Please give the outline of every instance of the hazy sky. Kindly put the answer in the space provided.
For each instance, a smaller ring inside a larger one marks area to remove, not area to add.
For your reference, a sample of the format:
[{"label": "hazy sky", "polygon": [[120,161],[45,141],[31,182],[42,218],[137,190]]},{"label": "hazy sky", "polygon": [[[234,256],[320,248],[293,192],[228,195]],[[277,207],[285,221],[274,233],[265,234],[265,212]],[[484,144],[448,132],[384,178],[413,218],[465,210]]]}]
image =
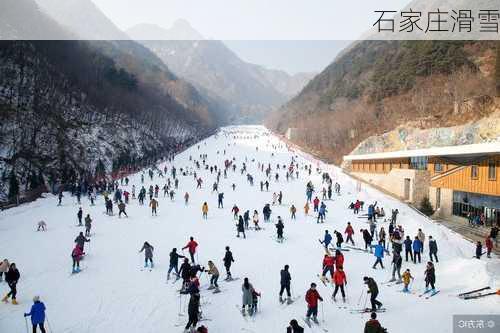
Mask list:
[{"label": "hazy sky", "polygon": [[337,52],[349,43],[341,40],[354,40],[368,30],[377,18],[373,11],[384,9],[399,9],[406,4],[408,0],[279,0],[92,0],[122,31],[141,23],[153,23],[168,29],[177,19],[184,19],[205,37],[210,39],[231,40],[225,43],[244,60],[271,68],[282,69],[292,73],[303,71],[320,71],[333,60]]},{"label": "hazy sky", "polygon": [[244,60],[251,63],[259,64],[272,69],[281,69],[286,71],[291,74],[299,72],[319,72],[332,62],[335,57],[350,41],[225,41],[223,42]]}]

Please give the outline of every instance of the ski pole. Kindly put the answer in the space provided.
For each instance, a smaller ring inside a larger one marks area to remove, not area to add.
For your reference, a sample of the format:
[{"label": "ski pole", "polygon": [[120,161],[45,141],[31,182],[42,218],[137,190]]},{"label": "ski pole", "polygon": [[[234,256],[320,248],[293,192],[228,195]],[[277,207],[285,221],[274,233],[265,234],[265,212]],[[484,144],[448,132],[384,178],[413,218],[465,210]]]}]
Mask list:
[{"label": "ski pole", "polygon": [[180,294],[179,297],[179,310],[178,315],[181,316],[182,300],[183,294]]},{"label": "ski pole", "polygon": [[363,291],[362,290],[358,299],[357,303],[358,307],[361,303],[363,295]]},{"label": "ski pole", "polygon": [[366,293],[366,295],[363,307],[365,310],[366,306],[368,299],[368,293]]},{"label": "ski pole", "polygon": [[28,323],[27,320],[26,316],[24,317],[25,321],[26,332],[29,333]]},{"label": "ski pole", "polygon": [[325,323],[324,314],[324,306],[323,302],[321,302],[322,316],[322,322]]},{"label": "ski pole", "polygon": [[48,323],[49,332],[52,333],[54,332],[50,323],[48,315],[46,313],[47,325]]}]

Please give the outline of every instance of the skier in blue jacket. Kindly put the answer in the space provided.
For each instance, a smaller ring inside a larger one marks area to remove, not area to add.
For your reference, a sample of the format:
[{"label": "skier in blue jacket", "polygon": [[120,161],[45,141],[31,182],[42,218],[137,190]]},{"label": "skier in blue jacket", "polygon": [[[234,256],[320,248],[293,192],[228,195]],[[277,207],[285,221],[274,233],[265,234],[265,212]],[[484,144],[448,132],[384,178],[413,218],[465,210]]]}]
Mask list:
[{"label": "skier in blue jacket", "polygon": [[328,247],[330,244],[332,240],[332,238],[331,234],[329,234],[328,230],[325,230],[325,233],[323,241],[321,242],[324,246],[325,248],[329,248]]},{"label": "skier in blue jacket", "polygon": [[382,259],[384,256],[384,248],[381,241],[376,245],[374,246],[375,250],[374,252],[374,256],[377,258],[372,268],[375,269],[376,269],[376,265],[379,264],[381,265],[382,269],[384,269]]},{"label": "skier in blue jacket", "polygon": [[419,240],[418,236],[415,236],[415,238],[413,241],[413,246],[412,244],[414,254],[413,261],[415,264],[417,261],[417,257],[418,259],[418,263],[421,263],[421,254],[423,245],[421,241]]},{"label": "skier in blue jacket", "polygon": [[31,308],[30,312],[24,314],[25,317],[30,316],[31,316],[31,320],[33,328],[33,333],[36,333],[37,329],[37,325],[40,329],[42,333],[46,333],[44,326],[45,316],[45,306],[43,302],[41,302],[39,296],[35,296],[33,299],[34,303]]}]

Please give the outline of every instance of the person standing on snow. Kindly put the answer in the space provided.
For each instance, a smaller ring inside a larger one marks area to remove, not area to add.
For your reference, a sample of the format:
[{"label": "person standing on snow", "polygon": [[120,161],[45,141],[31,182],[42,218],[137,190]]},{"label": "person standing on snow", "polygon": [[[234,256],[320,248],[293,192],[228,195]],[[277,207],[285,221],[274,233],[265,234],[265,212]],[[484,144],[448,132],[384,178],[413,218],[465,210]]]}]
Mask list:
[{"label": "person standing on snow", "polygon": [[80,207],[77,213],[78,222],[78,226],[83,226],[82,221],[83,214],[82,207]]},{"label": "person standing on snow", "polygon": [[198,244],[194,239],[193,237],[190,237],[190,241],[181,249],[183,250],[187,248],[190,255],[191,261],[193,263],[195,263],[195,258],[194,258]]},{"label": "person standing on snow", "polygon": [[243,238],[246,239],[244,223],[243,217],[240,215],[236,224],[237,230],[237,235],[238,239],[240,237],[240,233],[243,233]]},{"label": "person standing on snow", "polygon": [[291,215],[291,219],[296,219],[296,208],[292,203],[292,205],[290,209]]},{"label": "person standing on snow", "polygon": [[412,279],[413,281],[414,279],[410,272],[410,269],[406,269],[402,276],[403,284],[403,292],[409,293],[409,285]]},{"label": "person standing on snow", "polygon": [[254,225],[254,227],[256,231],[261,229],[259,225],[259,216],[257,210],[254,210],[253,218],[252,218]]},{"label": "person standing on snow", "polygon": [[422,243],[418,236],[415,236],[415,238],[413,241],[413,246],[412,244],[414,254],[414,258],[413,262],[416,264],[418,258],[418,263],[421,263],[421,257]]},{"label": "person standing on snow", "polygon": [[433,262],[433,256],[437,263],[438,262],[439,262],[437,255],[438,249],[436,240],[431,236],[429,236],[429,254],[431,262]]},{"label": "person standing on snow", "polygon": [[86,238],[83,233],[84,232],[80,232],[79,234],[74,241],[80,248],[82,252],[82,254],[85,254],[84,250],[84,246],[85,242],[90,242],[90,239]]},{"label": "person standing on snow", "polygon": [[199,311],[200,301],[200,294],[198,293],[193,293],[190,295],[190,299],[188,305],[188,322],[185,327],[185,330],[187,333],[192,326],[193,330],[196,326],[198,322]]},{"label": "person standing on snow", "polygon": [[426,291],[427,291],[430,289],[428,288],[430,285],[432,293],[433,292],[435,292],[435,270],[434,265],[432,262],[428,262],[427,265],[426,269],[424,273],[425,277],[425,283]]},{"label": "person standing on snow", "polygon": [[283,242],[283,233],[284,225],[280,216],[278,216],[278,221],[276,225],[275,226],[277,230],[277,238],[278,242]]},{"label": "person standing on snow", "polygon": [[150,202],[149,206],[151,207],[152,217],[153,215],[157,216],[157,208],[159,205],[158,201],[156,199],[152,198],[150,201]]},{"label": "person standing on snow", "polygon": [[353,226],[352,228],[350,221],[349,223],[348,221],[347,226],[345,230],[345,234],[347,235],[346,242],[346,244],[350,242],[348,241],[351,241],[352,245],[355,246],[355,243],[352,237],[354,233],[354,231]]},{"label": "person standing on snow", "polygon": [[146,241],[143,245],[139,252],[140,253],[144,251],[145,253],[145,262],[144,267],[146,268],[148,265],[148,260],[150,263],[150,267],[152,268],[154,267],[153,260],[153,255],[154,247],[151,245]]},{"label": "person standing on snow", "polygon": [[341,248],[342,246],[343,240],[344,242],[343,237],[341,233],[335,230],[334,229],[334,233],[336,236],[336,244],[337,248]]},{"label": "person standing on snow", "polygon": [[175,248],[174,247],[172,251],[169,255],[170,259],[169,260],[169,267],[167,275],[167,280],[169,280],[171,271],[174,270],[178,280],[179,276],[179,272],[178,265],[179,258],[185,258],[185,256],[181,255],[176,252],[178,250]]},{"label": "person standing on snow", "polygon": [[407,263],[408,261],[408,255],[410,255],[411,262],[412,261],[414,260],[413,256],[412,247],[412,243],[413,243],[409,236],[406,236],[406,239],[404,240],[405,254],[405,259]]},{"label": "person standing on snow", "polygon": [[125,211],[126,206],[124,202],[120,201],[118,205],[119,213],[119,218],[121,218],[121,214],[123,213],[126,217],[128,217],[127,213]]},{"label": "person standing on snow", "polygon": [[224,194],[225,193],[221,192],[219,193],[218,194],[218,208],[224,208],[223,205]]},{"label": "person standing on snow", "polygon": [[337,266],[337,269],[333,275],[333,281],[335,285],[335,288],[332,296],[334,301],[336,301],[335,298],[338,291],[340,289],[342,296],[343,302],[347,301],[346,300],[344,286],[348,285],[347,284],[347,281],[345,273],[342,266]]},{"label": "person standing on snow", "polygon": [[279,299],[280,303],[284,303],[285,301],[282,297],[284,291],[286,290],[287,296],[287,304],[291,304],[292,300],[291,299],[291,294],[290,290],[291,284],[291,276],[289,272],[289,265],[285,265],[283,269],[280,272],[280,286]]},{"label": "person standing on snow", "polygon": [[24,313],[24,317],[32,316],[31,317],[32,327],[33,333],[37,333],[37,327],[40,327],[41,332],[44,333],[46,332],[44,326],[45,316],[45,312],[46,308],[43,302],[41,302],[39,296],[35,296],[33,299],[34,304],[32,306],[29,313]]},{"label": "person standing on snow", "polygon": [[189,201],[189,193],[187,192],[186,191],[184,197],[185,201],[185,205],[187,206]]},{"label": "person standing on snow", "polygon": [[3,275],[7,273],[9,269],[10,265],[8,259],[4,259],[1,263],[0,261],[0,281],[1,283],[3,279]]},{"label": "person standing on snow", "polygon": [[366,322],[365,326],[364,333],[383,333],[387,332],[387,330],[381,326],[381,325],[377,319],[376,320],[377,316],[376,312],[372,312],[370,317],[372,318]]},{"label": "person standing on snow", "polygon": [[254,288],[247,277],[244,277],[244,282],[242,286],[242,315],[245,316],[245,311],[248,306],[248,313],[250,316],[253,315],[254,304],[253,295],[255,291]]},{"label": "person standing on snow", "polygon": [[314,322],[318,324],[317,316],[318,312],[318,301],[323,301],[323,299],[320,295],[316,289],[316,284],[311,282],[310,289],[306,292],[305,299],[307,306],[306,321],[309,322],[311,315],[312,317],[313,322]]},{"label": "person standing on snow", "polygon": [[230,270],[232,263],[234,260],[232,253],[229,246],[226,246],[225,249],[226,251],[223,260],[227,275],[225,280],[228,281],[232,280],[232,278]]},{"label": "person standing on snow", "polygon": [[20,278],[20,274],[17,268],[16,267],[15,263],[11,263],[9,267],[9,269],[5,275],[5,280],[7,283],[10,289],[9,293],[2,299],[3,302],[8,303],[9,296],[10,297],[12,298],[12,304],[16,305],[18,304],[16,299],[17,291],[17,284]]},{"label": "person standing on snow", "polygon": [[382,259],[384,256],[384,252],[385,250],[382,244],[382,242],[380,242],[373,248],[375,248],[374,255],[377,259],[376,260],[372,267],[374,269],[376,269],[377,263],[378,265],[379,263],[383,270],[384,268],[382,260]]},{"label": "person standing on snow", "polygon": [[208,263],[208,270],[205,270],[210,276],[211,274],[209,290],[214,289],[214,293],[216,293],[220,292],[220,290],[217,282],[219,278],[219,272],[217,268],[213,262],[209,260]]},{"label": "person standing on snow", "polygon": [[90,214],[87,214],[86,218],[85,216],[85,237],[89,237],[90,235],[92,219],[90,218]]},{"label": "person standing on snow", "polygon": [[332,237],[328,230],[325,230],[324,238],[322,242],[321,240],[320,243],[322,243],[324,245],[325,249],[329,249],[328,248],[332,240]]},{"label": "person standing on snow", "polygon": [[366,277],[363,278],[365,284],[367,285],[368,289],[367,293],[371,294],[370,295],[371,309],[374,312],[382,307],[382,303],[377,300],[377,298],[379,291],[377,284],[373,278],[364,276]]},{"label": "person standing on snow", "polygon": [[203,202],[205,203],[202,206],[202,218],[206,220],[208,215],[208,206],[207,202]]},{"label": "person standing on snow", "polygon": [[309,210],[310,209],[309,204],[307,201],[306,204],[304,206],[304,212],[306,216],[308,216]]},{"label": "person standing on snow", "polygon": [[402,265],[402,258],[399,252],[395,251],[393,253],[392,266],[393,264],[392,276],[391,280],[388,280],[391,282],[396,281],[396,280],[395,276],[397,272],[398,278],[398,282],[401,282],[401,273],[400,273]]},{"label": "person standing on snow", "polygon": [[370,252],[372,252],[372,248],[371,243],[373,239],[372,238],[370,232],[366,229],[360,229],[360,233],[362,233],[365,244],[365,251],[370,250]]},{"label": "person standing on snow", "polygon": [[72,273],[79,273],[80,271],[80,261],[83,255],[83,252],[81,247],[77,244],[72,251],[71,255],[72,259]]}]

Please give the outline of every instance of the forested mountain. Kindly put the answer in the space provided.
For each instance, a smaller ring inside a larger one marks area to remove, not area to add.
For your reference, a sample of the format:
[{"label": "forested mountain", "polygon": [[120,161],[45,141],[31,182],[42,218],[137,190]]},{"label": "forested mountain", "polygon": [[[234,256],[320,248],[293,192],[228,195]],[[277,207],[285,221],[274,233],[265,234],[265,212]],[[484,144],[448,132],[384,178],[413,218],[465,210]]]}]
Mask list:
[{"label": "forested mountain", "polygon": [[272,128],[283,133],[289,128],[297,128],[292,139],[331,161],[340,162],[343,155],[349,154],[359,143],[371,136],[381,134],[406,124],[423,129],[459,125],[486,117],[495,111],[495,73],[497,69],[496,42],[480,41],[476,42],[460,41],[360,41],[353,44],[342,53],[321,73],[314,78],[300,93],[266,121]]},{"label": "forested mountain", "polygon": [[[0,164],[4,200],[9,183],[14,180],[21,184],[23,190],[38,186],[44,180],[67,182],[80,177],[91,177],[127,166],[142,163],[170,152],[213,131],[217,124],[209,106],[193,87],[186,83],[182,83],[154,56],[140,57],[152,53],[133,41],[93,42],[71,40],[51,41],[11,41],[5,40],[0,43]],[[0,4],[0,12],[13,14],[17,10],[22,10],[24,16],[38,23],[39,29],[52,32],[64,39],[71,39],[73,35],[42,13],[32,0],[9,0]],[[20,38],[31,33],[26,26],[15,21],[18,16],[2,17],[3,38]]]}]

